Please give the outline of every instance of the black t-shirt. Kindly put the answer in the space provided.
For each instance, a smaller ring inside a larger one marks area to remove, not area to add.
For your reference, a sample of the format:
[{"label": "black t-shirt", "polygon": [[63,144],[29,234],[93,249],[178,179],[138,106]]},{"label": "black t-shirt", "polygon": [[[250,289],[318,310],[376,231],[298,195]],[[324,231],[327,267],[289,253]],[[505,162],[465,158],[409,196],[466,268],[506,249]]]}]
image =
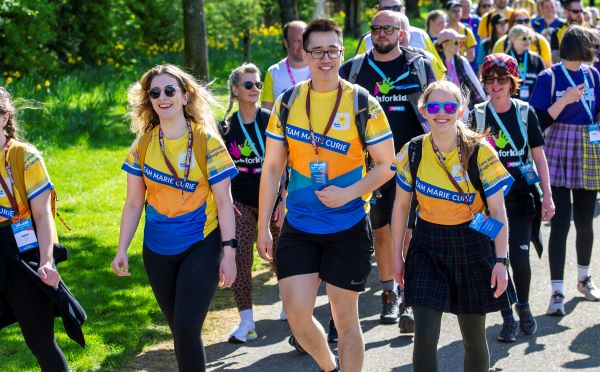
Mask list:
[{"label": "black t-shirt", "polygon": [[[389,89],[382,76],[370,65],[369,61],[365,59],[361,67],[356,83],[368,90],[370,94],[378,100],[384,111],[388,120],[393,134],[395,150],[399,151],[405,143],[409,142],[414,137],[423,134],[423,130],[411,104],[408,99],[408,95],[417,92],[422,92],[418,75],[414,72],[409,73],[407,77],[392,84],[398,88]],[[406,57],[404,52],[396,59],[386,62],[375,61],[372,52],[368,52],[367,58],[378,67],[389,81],[393,82],[409,70]],[[350,74],[352,59],[342,66],[339,73],[342,78],[347,79]]]},{"label": "black t-shirt", "polygon": [[[528,100],[532,92],[537,79],[538,74],[545,69],[543,61],[538,54],[528,52],[527,66],[527,70],[525,73],[525,79],[521,76],[522,81],[521,83],[521,87],[513,98],[519,98],[523,100]],[[517,59],[519,66],[520,75],[525,68],[524,57],[525,54],[517,55],[514,52],[510,54]]]},{"label": "black t-shirt", "polygon": [[[227,149],[237,167],[239,174],[231,182],[231,187],[233,200],[253,207],[258,207],[258,201],[260,178],[264,156],[264,152],[260,145],[257,134],[255,129],[254,122],[243,124],[250,138],[248,141],[242,129],[236,112],[229,118],[230,128],[228,132],[222,135]],[[266,137],[265,132],[271,112],[263,108],[259,108],[256,117],[256,122],[258,126],[262,141],[266,145]],[[224,128],[222,121],[220,126],[224,132]],[[253,149],[251,144],[255,144]],[[254,149],[259,153],[257,155]]]}]

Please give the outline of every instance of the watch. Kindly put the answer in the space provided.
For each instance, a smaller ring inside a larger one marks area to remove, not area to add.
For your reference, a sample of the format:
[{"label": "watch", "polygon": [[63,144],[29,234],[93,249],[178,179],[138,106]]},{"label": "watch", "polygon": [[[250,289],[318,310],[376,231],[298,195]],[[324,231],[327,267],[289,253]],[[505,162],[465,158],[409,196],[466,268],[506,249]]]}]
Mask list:
[{"label": "watch", "polygon": [[497,263],[501,263],[508,267],[510,263],[510,262],[509,258],[505,257],[500,257],[502,258],[496,258],[495,261]]},{"label": "watch", "polygon": [[229,240],[221,242],[221,246],[224,247],[228,246],[235,249],[236,248],[238,247],[238,240],[234,238]]}]

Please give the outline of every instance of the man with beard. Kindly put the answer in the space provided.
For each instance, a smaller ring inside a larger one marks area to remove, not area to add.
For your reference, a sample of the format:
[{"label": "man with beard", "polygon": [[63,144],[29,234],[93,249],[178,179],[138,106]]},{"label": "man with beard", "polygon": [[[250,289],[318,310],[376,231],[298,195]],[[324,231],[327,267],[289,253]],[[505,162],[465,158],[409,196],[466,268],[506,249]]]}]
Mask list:
[{"label": "man with beard", "polygon": [[269,67],[264,79],[264,87],[261,94],[262,107],[271,110],[276,98],[288,88],[310,78],[310,70],[304,59],[304,53],[302,45],[302,35],[306,27],[305,23],[301,21],[292,21],[284,25],[283,32],[283,43],[284,47],[287,51],[287,56],[276,64]]},{"label": "man with beard", "polygon": [[555,29],[551,34],[550,42],[551,46],[553,63],[556,63],[560,62],[560,50],[559,50],[563,35],[571,25],[583,25],[583,8],[581,0],[565,0],[563,4],[566,23]]},{"label": "man with beard", "polygon": [[[399,149],[413,138],[428,131],[428,127],[421,124],[421,117],[416,106],[417,100],[426,85],[436,80],[428,60],[420,53],[400,45],[402,40],[407,41],[408,20],[403,13],[386,10],[378,12],[373,19],[371,27],[371,39],[373,43],[373,49],[365,54],[361,54],[344,64],[340,70],[340,76],[365,88],[379,101],[388,119],[394,138],[394,148]],[[392,253],[390,229],[391,214],[395,191],[394,179],[380,187],[381,198],[372,200],[370,215],[372,226],[375,231],[375,251],[381,285],[383,290],[382,297],[383,307],[379,322],[386,324],[395,324],[400,320],[401,333],[411,333],[414,328],[414,321],[409,308],[399,317],[398,298],[392,272]],[[352,72],[354,63],[360,63],[360,67],[356,72]]]},{"label": "man with beard", "polygon": [[491,18],[496,14],[502,14],[506,19],[510,19],[513,11],[513,8],[507,6],[509,2],[506,0],[494,0],[494,6],[491,11],[487,13],[482,16],[481,21],[479,25],[478,32],[481,41],[492,36],[492,25],[490,22]]}]

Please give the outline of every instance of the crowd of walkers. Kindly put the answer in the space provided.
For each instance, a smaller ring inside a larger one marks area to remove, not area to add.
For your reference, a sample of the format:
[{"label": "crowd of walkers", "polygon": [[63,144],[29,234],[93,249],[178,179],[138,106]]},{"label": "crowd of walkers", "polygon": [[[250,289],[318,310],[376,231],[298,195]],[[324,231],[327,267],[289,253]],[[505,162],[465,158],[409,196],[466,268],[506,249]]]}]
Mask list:
[{"label": "crowd of walkers", "polygon": [[[358,296],[365,288],[374,252],[382,294],[381,324],[398,324],[401,333],[414,333],[413,370],[438,371],[437,348],[443,313],[456,313],[464,342],[465,371],[488,371],[490,360],[485,334],[486,314],[500,312],[504,322],[497,341],[514,343],[519,333],[533,335],[538,327],[529,300],[531,283],[530,241],[540,256],[545,246],[540,234],[542,220],[551,222],[548,252],[550,271],[548,315],[565,316],[564,268],[571,217],[576,229],[577,276],[571,283],[589,301],[600,301],[600,291],[591,280],[594,214],[600,182],[600,95],[598,9],[583,8],[581,0],[493,1],[450,0],[428,14],[425,31],[410,25],[401,0],[379,0],[377,12],[353,57],[343,47],[341,27],[331,20],[295,21],[284,25],[283,42],[287,55],[267,70],[263,80],[258,66],[246,62],[232,71],[228,81],[229,103],[221,122],[214,115],[215,98],[194,77],[172,64],[157,65],[129,88],[129,114],[136,137],[121,167],[127,174],[127,195],[122,215],[118,248],[111,266],[118,276],[130,276],[127,252],[145,208],[143,259],[152,290],[173,336],[179,371],[204,371],[206,362],[200,331],[218,284],[231,288],[240,319],[227,338],[230,343],[245,343],[257,338],[253,310],[252,263],[255,244],[261,258],[271,263],[278,279],[282,306],[280,319],[289,321],[291,347],[314,358],[321,371],[362,371],[364,344],[358,316]],[[12,95],[0,88],[0,133],[5,167],[0,167],[2,185],[0,220],[0,304],[12,310],[27,343],[43,371],[67,371],[66,361],[54,338],[53,319],[58,314],[42,288],[59,286],[61,281],[54,262],[50,180],[39,152],[19,138]],[[331,315],[326,330],[312,315],[320,282],[325,282]],[[19,258],[33,248],[38,252],[34,275],[26,274]],[[12,146],[25,153],[16,167]],[[338,342],[338,355],[333,354],[327,343]],[[30,229],[38,233],[32,244]]]}]

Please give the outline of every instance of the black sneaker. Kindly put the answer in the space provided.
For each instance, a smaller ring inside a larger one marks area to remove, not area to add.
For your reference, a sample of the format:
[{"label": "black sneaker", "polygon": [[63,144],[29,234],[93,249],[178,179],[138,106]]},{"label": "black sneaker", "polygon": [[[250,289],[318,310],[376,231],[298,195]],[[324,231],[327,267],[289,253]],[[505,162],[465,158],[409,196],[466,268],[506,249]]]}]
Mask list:
[{"label": "black sneaker", "polygon": [[415,324],[413,312],[411,307],[404,306],[404,304],[400,304],[400,312],[401,314],[399,320],[399,328],[401,334],[414,333],[415,329]]},{"label": "black sneaker", "polygon": [[333,319],[331,319],[330,318],[328,328],[329,326],[328,334],[328,338],[327,338],[329,343],[334,343],[338,341],[338,333]]},{"label": "black sneaker", "polygon": [[502,329],[499,334],[497,338],[499,342],[508,343],[512,343],[516,341],[517,327],[517,322],[514,320],[505,320],[503,324]]},{"label": "black sneaker", "polygon": [[537,330],[537,325],[536,321],[531,312],[529,305],[521,306],[516,305],[515,309],[519,317],[520,328],[524,334],[529,335],[534,334]]},{"label": "black sneaker", "polygon": [[307,354],[307,353],[300,345],[295,338],[293,334],[288,338],[288,343],[295,348],[296,351],[301,354]]},{"label": "black sneaker", "polygon": [[385,324],[394,324],[399,321],[399,317],[398,296],[397,292],[393,290],[384,290],[382,294],[382,311],[380,317],[380,323]]}]

